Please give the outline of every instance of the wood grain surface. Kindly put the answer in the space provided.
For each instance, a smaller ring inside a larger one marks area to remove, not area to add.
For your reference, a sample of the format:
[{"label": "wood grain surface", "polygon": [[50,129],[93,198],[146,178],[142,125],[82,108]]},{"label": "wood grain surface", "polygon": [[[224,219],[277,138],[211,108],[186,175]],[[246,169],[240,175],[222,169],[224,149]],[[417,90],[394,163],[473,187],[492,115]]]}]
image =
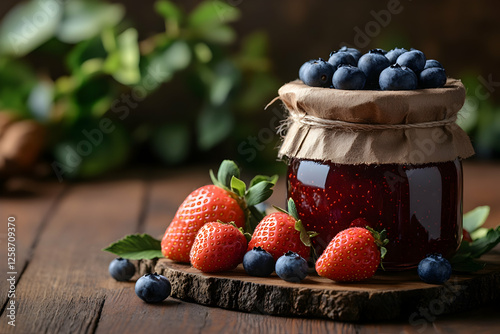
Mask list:
[{"label": "wood grain surface", "polygon": [[[5,307],[7,303],[5,279],[0,285],[2,306],[0,318],[0,333],[235,333],[423,333],[427,332],[458,333],[498,333],[500,329],[500,304],[498,300],[470,311],[447,315],[440,313],[439,305],[429,304],[412,317],[358,324],[313,318],[274,316],[256,310],[246,313],[182,301],[171,297],[157,305],[146,304],[134,295],[134,282],[116,282],[109,275],[107,269],[113,255],[100,251],[104,247],[127,234],[143,232],[159,237],[168,225],[177,207],[188,193],[209,181],[206,167],[184,170],[138,170],[117,175],[110,179],[85,183],[61,184],[49,182],[22,181],[0,195],[0,220],[4,222],[0,234],[3,276],[5,272],[6,247],[6,221],[8,216],[16,216],[18,232],[17,265],[19,269],[16,290],[16,327],[8,326]],[[500,224],[500,165],[468,163],[464,167],[464,211],[486,204],[492,207],[491,215],[486,224],[490,227]],[[282,178],[271,201],[282,206],[285,199],[285,183]]]}]

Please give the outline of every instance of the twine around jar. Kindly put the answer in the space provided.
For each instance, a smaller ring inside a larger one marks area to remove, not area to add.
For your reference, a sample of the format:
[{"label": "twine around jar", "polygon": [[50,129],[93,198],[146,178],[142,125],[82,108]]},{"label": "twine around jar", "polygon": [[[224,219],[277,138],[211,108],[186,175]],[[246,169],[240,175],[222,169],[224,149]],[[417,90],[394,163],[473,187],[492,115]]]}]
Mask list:
[{"label": "twine around jar", "polygon": [[280,136],[283,136],[290,125],[295,122],[300,124],[309,126],[315,128],[320,128],[332,130],[341,129],[345,131],[367,131],[390,130],[413,129],[433,128],[453,124],[456,122],[457,118],[456,114],[449,118],[437,121],[424,122],[420,123],[402,124],[371,124],[350,122],[335,120],[325,119],[305,114],[298,114],[290,111],[288,118],[282,121],[278,127],[277,132]]}]

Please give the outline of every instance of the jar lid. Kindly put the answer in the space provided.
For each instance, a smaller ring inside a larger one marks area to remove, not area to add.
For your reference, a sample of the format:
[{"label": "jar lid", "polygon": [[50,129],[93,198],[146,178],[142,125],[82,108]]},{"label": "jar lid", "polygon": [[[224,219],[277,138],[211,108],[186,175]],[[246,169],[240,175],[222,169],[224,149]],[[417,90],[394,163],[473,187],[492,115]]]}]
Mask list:
[{"label": "jar lid", "polygon": [[279,97],[287,108],[289,112],[286,135],[279,151],[280,159],[284,156],[346,164],[379,164],[383,163],[416,164],[450,161],[459,158],[466,158],[475,154],[467,134],[455,123],[457,115],[465,101],[465,89],[460,80],[449,78],[444,88],[403,91],[355,91],[310,87],[297,80],[286,84],[279,89]]}]

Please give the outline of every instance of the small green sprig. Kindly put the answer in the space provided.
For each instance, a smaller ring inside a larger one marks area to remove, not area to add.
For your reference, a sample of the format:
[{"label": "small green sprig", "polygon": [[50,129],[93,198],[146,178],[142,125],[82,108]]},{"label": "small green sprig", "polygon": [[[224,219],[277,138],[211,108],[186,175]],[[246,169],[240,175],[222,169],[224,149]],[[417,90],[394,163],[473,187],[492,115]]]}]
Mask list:
[{"label": "small green sprig", "polygon": [[161,258],[163,257],[161,250],[161,241],[154,238],[147,234],[131,234],[133,235],[128,235],[105,248],[102,250],[109,252],[126,259],[134,260]]},{"label": "small green sprig", "polygon": [[451,259],[452,269],[456,272],[472,272],[483,269],[486,263],[478,261],[479,258],[500,243],[500,226],[493,228],[483,228],[482,226],[488,217],[490,210],[490,206],[480,206],[469,212],[463,216],[463,228],[469,232],[473,241],[471,242],[463,240],[456,254]]}]

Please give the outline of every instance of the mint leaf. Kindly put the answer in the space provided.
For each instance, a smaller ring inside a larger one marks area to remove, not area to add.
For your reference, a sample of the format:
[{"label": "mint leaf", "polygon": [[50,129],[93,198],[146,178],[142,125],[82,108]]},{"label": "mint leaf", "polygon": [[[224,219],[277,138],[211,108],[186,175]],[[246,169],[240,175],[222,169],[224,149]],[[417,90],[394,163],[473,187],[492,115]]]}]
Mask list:
[{"label": "mint leaf", "polygon": [[500,243],[500,226],[495,229],[490,229],[485,237],[475,240],[470,244],[470,252],[472,258],[478,258],[489,251],[493,248]]},{"label": "mint leaf", "polygon": [[109,252],[126,259],[132,260],[151,259],[163,257],[161,250],[161,241],[154,238],[147,234],[134,234],[132,235],[128,235],[105,248],[102,250]]},{"label": "mint leaf", "polygon": [[486,236],[489,230],[490,229],[486,228],[481,227],[474,231],[475,232],[470,233],[471,239],[474,240],[482,238]]},{"label": "mint leaf", "polygon": [[463,228],[467,230],[470,234],[482,226],[486,220],[490,212],[490,206],[479,206],[463,215]]}]

